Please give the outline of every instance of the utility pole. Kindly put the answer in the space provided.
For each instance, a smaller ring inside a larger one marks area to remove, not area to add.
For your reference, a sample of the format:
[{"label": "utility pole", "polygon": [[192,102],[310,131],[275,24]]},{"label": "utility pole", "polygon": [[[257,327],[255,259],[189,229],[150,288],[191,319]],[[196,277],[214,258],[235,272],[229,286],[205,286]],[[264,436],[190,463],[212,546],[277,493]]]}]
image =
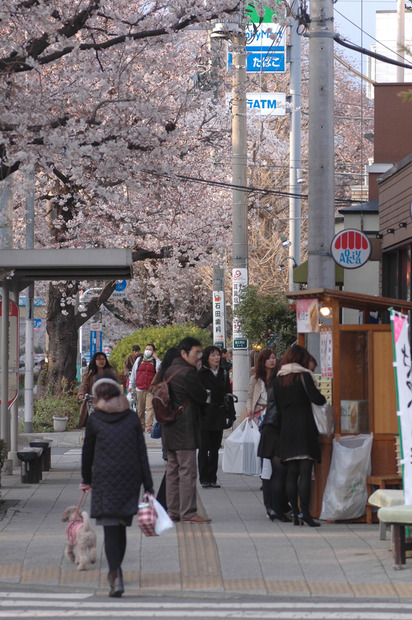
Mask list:
[{"label": "utility pole", "polygon": [[[8,405],[8,394],[9,390],[8,367],[9,335],[9,282],[5,279],[2,283],[2,305],[1,328],[1,345],[0,349],[1,377],[0,436],[6,443],[9,450],[10,447],[10,423]],[[12,224],[13,204],[12,181],[10,176],[3,184],[2,190],[0,194],[0,249],[12,248]]]},{"label": "utility pole", "polygon": [[[404,0],[397,0],[397,53],[401,61],[405,63],[405,4]],[[397,66],[397,82],[404,82],[404,67]]]},{"label": "utility pole", "polygon": [[297,20],[293,19],[290,29],[289,61],[290,65],[290,97],[291,101],[290,124],[290,165],[289,184],[291,196],[289,200],[289,238],[291,242],[289,249],[289,291],[298,290],[293,280],[293,272],[295,264],[299,265],[301,261],[301,179],[301,68],[301,38],[297,31],[298,25]]},{"label": "utility pole", "polygon": [[[25,295],[26,299],[25,348],[25,365],[24,388],[24,433],[33,433],[33,374],[34,332],[34,282],[26,288]],[[34,168],[28,173],[28,191],[26,199],[26,249],[34,249]]]},{"label": "utility pole", "polygon": [[[233,392],[238,396],[238,413],[242,410],[246,403],[249,380],[250,366],[247,340],[243,338],[242,330],[236,315],[236,305],[241,288],[248,284],[248,220],[247,197],[246,191],[234,187],[232,195],[232,260],[233,274],[232,278],[233,338]],[[234,186],[247,187],[247,146],[246,113],[246,55],[245,48],[246,40],[243,23],[243,16],[241,12],[239,28],[232,36],[234,73],[232,87],[232,177]]]},{"label": "utility pole", "polygon": [[311,7],[309,37],[309,157],[308,242],[308,289],[324,288],[335,289],[335,264],[330,252],[330,244],[334,235],[334,122],[333,105],[334,101],[333,62],[333,0],[311,0]]}]

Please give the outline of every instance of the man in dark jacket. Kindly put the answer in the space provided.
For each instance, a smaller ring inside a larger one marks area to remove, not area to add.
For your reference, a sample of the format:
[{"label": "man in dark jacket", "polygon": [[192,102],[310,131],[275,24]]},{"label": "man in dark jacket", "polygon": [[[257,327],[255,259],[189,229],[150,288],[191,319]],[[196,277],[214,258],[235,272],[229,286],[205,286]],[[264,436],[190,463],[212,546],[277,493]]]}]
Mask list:
[{"label": "man in dark jacket", "polygon": [[164,447],[167,451],[168,457],[166,475],[166,495],[168,510],[172,520],[193,523],[207,523],[211,521],[197,514],[196,491],[197,468],[196,461],[196,450],[200,445],[200,419],[202,407],[206,405],[209,394],[200,381],[196,370],[200,362],[202,354],[201,344],[197,339],[190,337],[185,337],[178,346],[179,356],[175,359],[165,373],[164,380],[170,379],[169,385],[173,408],[177,409],[184,404],[183,412],[172,423],[163,425],[162,432]]}]

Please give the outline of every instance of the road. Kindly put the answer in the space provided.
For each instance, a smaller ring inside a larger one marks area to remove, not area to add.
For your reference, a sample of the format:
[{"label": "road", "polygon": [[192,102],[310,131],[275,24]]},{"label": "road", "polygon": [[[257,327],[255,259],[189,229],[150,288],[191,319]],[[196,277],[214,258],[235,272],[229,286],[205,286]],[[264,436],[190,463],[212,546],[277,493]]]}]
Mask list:
[{"label": "road", "polygon": [[121,599],[116,600],[89,593],[59,593],[47,591],[36,591],[30,592],[26,591],[0,591],[0,618],[11,620],[15,618],[33,619],[85,618],[95,620],[106,618],[126,619],[131,618],[147,619],[151,618],[184,619],[252,619],[302,620],[412,620],[412,604],[380,601],[317,600],[272,599],[251,597],[218,599],[210,597],[188,597],[184,599],[176,597],[154,597],[126,596]]}]

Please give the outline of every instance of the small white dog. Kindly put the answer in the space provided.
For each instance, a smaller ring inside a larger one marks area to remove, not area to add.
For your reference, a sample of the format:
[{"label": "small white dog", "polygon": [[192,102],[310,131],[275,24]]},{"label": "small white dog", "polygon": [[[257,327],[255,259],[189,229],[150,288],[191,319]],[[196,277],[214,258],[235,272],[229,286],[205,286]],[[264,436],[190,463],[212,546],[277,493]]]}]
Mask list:
[{"label": "small white dog", "polygon": [[[90,520],[87,512],[83,511],[74,518],[76,511],[76,506],[70,506],[63,512],[62,522],[69,522],[66,528],[67,542],[66,541],[65,555],[70,561],[78,564],[78,571],[86,570],[87,566],[87,548],[89,550],[90,561],[93,565],[96,561],[96,535],[90,525]],[[77,545],[77,559],[74,553],[74,549]]]}]

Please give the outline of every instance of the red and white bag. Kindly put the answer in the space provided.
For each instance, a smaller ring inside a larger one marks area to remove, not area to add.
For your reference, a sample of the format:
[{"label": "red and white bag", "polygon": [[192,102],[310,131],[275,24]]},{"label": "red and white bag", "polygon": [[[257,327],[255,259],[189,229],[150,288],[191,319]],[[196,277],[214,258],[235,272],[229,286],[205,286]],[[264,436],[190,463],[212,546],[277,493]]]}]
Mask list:
[{"label": "red and white bag", "polygon": [[157,520],[157,513],[154,504],[154,495],[147,493],[143,494],[142,502],[138,506],[138,524],[142,531],[146,536],[156,536],[155,528]]}]

